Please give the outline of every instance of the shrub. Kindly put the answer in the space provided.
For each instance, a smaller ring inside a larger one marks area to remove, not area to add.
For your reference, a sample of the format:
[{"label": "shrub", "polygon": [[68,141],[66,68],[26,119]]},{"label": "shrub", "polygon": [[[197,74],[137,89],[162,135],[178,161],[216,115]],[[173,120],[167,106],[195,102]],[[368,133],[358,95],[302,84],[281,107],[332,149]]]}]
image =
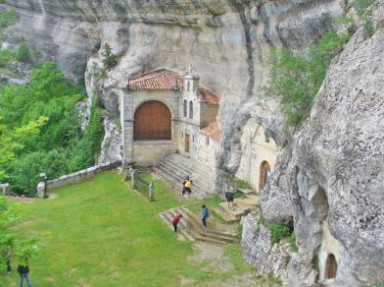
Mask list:
[{"label": "shrub", "polygon": [[355,8],[356,8],[357,13],[361,18],[364,15],[370,5],[371,6],[374,2],[374,0],[356,0],[354,3]]},{"label": "shrub", "polygon": [[0,13],[0,29],[3,29],[15,23],[18,19],[18,15],[16,11],[14,10],[9,10],[11,11],[7,11]]},{"label": "shrub", "polygon": [[282,239],[291,235],[291,230],[289,226],[282,224],[270,224],[267,226],[270,231],[271,231],[271,239],[273,243],[277,243]]},{"label": "shrub", "polygon": [[290,236],[288,240],[289,240],[289,242],[291,249],[292,252],[298,252],[298,247],[296,243],[296,236],[295,232],[292,232],[292,234]]},{"label": "shrub", "polygon": [[242,224],[238,224],[236,227],[238,236],[241,241],[243,229],[243,225]]},{"label": "shrub", "polygon": [[364,27],[363,25],[364,31],[364,33],[365,37],[369,38],[373,35],[374,31],[374,27],[372,21],[368,19],[367,18],[364,22]]},{"label": "shrub", "polygon": [[251,187],[249,182],[246,181],[239,178],[234,175],[230,175],[228,178],[231,183],[231,184],[235,189],[238,188],[249,188]]},{"label": "shrub", "polygon": [[30,59],[30,54],[28,46],[28,44],[24,42],[19,46],[16,56],[16,57],[19,62],[28,62]]},{"label": "shrub", "polygon": [[[262,216],[259,217],[258,223],[263,225],[268,229],[270,230],[271,234],[271,239],[272,243],[277,243],[282,239],[286,237],[290,237],[293,232],[293,228],[292,230],[288,225],[283,224],[267,223],[266,219]],[[292,240],[294,240],[293,239],[289,239]]]},{"label": "shrub", "polygon": [[112,48],[106,43],[103,47],[102,55],[103,57],[103,63],[105,67],[105,68],[109,69],[113,67],[117,64],[117,55],[116,55],[112,53]]}]

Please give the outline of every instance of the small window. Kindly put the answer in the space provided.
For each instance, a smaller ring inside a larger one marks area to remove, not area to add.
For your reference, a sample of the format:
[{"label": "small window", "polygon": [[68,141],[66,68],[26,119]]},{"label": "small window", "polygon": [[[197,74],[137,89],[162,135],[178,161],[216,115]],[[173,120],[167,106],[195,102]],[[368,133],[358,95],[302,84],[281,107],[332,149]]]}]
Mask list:
[{"label": "small window", "polygon": [[187,91],[191,90],[190,89],[190,82],[188,80],[187,85]]},{"label": "small window", "polygon": [[193,119],[193,103],[194,102],[190,101],[189,106],[189,118],[192,119]]},{"label": "small window", "polygon": [[183,116],[186,117],[187,117],[187,102],[188,101],[184,100],[183,105]]},{"label": "small window", "polygon": [[209,146],[210,140],[209,142],[209,137],[206,137],[206,145]]}]

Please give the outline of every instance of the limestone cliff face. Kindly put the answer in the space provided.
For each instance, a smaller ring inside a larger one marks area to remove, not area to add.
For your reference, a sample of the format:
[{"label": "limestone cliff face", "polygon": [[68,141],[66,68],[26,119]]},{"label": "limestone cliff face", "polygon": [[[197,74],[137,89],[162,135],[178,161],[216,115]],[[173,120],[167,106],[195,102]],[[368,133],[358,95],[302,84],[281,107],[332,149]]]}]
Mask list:
[{"label": "limestone cliff face", "polygon": [[310,117],[294,135],[290,146],[282,151],[282,155],[274,174],[274,178],[264,191],[261,208],[265,217],[273,221],[294,223],[295,231],[297,235],[302,263],[307,266],[312,264],[314,256],[320,257],[323,249],[331,253],[332,249],[326,246],[327,237],[332,237],[334,248],[338,254],[339,273],[332,286],[360,286],[374,282],[384,282],[384,221],[383,196],[384,188],[384,84],[382,80],[384,76],[384,29],[383,25],[384,13],[378,8],[375,18],[376,31],[371,38],[365,38],[363,29],[358,30],[346,46],[344,50],[333,62],[321,89],[318,94]]},{"label": "limestone cliff face", "polygon": [[[117,160],[120,156],[120,129],[114,124],[119,115],[118,83],[144,72],[163,67],[182,73],[190,63],[198,70],[203,84],[221,97],[219,118],[222,134],[222,147],[218,165],[222,170],[236,172],[242,156],[239,140],[244,126],[249,118],[255,118],[282,148],[273,177],[263,192],[261,210],[268,220],[295,224],[300,252],[288,263],[286,247],[279,251],[284,260],[279,259],[279,270],[286,268],[281,278],[290,283],[308,285],[316,280],[312,266],[313,257],[323,247],[324,235],[329,231],[339,245],[339,261],[338,286],[358,286],[363,283],[383,280],[383,213],[384,167],[383,94],[383,30],[382,7],[377,9],[374,36],[364,40],[361,30],[354,36],[342,54],[334,61],[322,88],[317,97],[311,116],[291,139],[282,134],[278,100],[264,95],[261,88],[268,80],[268,55],[271,44],[301,50],[314,43],[328,30],[334,29],[332,18],[344,14],[344,1],[338,0],[321,1],[295,0],[262,1],[212,0],[203,1],[111,0],[107,1],[91,0],[7,0],[4,7],[16,9],[20,16],[19,23],[8,30],[5,40],[22,35],[32,47],[42,52],[42,59],[55,59],[66,74],[76,80],[85,79],[89,97],[95,96],[108,113],[105,123],[107,134],[99,161]],[[103,66],[100,49],[107,42],[119,57],[118,65],[107,71]],[[256,246],[248,246],[244,249],[257,254]],[[264,260],[249,260],[259,266]]]}]

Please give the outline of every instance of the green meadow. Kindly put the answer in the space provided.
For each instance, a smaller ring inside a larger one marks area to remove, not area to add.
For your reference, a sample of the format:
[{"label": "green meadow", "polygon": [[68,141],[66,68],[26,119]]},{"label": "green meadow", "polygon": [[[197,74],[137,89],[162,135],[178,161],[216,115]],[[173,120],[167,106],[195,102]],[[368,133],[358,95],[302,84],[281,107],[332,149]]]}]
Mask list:
[{"label": "green meadow", "polygon": [[[192,242],[178,240],[177,235],[159,219],[158,213],[167,209],[182,205],[189,205],[195,210],[201,203],[179,199],[160,182],[155,180],[155,202],[150,202],[142,195],[130,188],[130,183],[123,180],[123,176],[113,171],[100,174],[91,179],[81,183],[54,190],[55,198],[36,201],[32,203],[22,203],[24,222],[19,231],[24,236],[32,236],[37,234],[40,238],[40,250],[30,261],[30,275],[34,286],[41,287],[50,286],[60,287],[83,286],[124,286],[143,287],[180,286],[181,282],[193,282],[193,286],[204,286],[206,282],[229,279],[232,275],[240,275],[250,270],[250,267],[242,262],[239,244],[225,246],[225,255],[231,259],[234,269],[230,272],[218,272],[205,261],[192,261],[187,258],[195,255]],[[14,272],[9,276],[0,276],[4,286],[18,286],[18,273]],[[217,202],[217,199],[211,199],[207,202]],[[12,267],[16,270],[16,261]]]}]

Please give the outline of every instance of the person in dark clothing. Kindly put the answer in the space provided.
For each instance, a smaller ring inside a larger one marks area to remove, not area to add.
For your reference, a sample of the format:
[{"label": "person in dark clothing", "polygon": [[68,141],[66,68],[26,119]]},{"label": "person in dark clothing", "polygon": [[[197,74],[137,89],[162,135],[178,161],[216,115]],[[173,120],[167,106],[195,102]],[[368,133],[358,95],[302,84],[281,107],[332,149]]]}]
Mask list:
[{"label": "person in dark clothing", "polygon": [[209,216],[209,212],[206,206],[207,205],[203,205],[202,208],[201,216],[202,222],[202,224],[206,229],[207,225],[207,219]]},{"label": "person in dark clothing", "polygon": [[234,196],[233,192],[229,191],[228,190],[225,194],[225,196],[228,206],[228,210],[233,210],[233,206]]},{"label": "person in dark clothing", "polygon": [[177,233],[178,228],[178,224],[180,221],[182,217],[182,215],[180,214],[176,214],[173,218],[172,223],[174,228],[174,232]]},{"label": "person in dark clothing", "polygon": [[20,282],[19,287],[23,287],[23,285],[24,279],[27,283],[28,287],[32,287],[32,284],[30,279],[29,274],[28,258],[25,258],[25,261],[19,264],[17,270],[20,276]]}]

